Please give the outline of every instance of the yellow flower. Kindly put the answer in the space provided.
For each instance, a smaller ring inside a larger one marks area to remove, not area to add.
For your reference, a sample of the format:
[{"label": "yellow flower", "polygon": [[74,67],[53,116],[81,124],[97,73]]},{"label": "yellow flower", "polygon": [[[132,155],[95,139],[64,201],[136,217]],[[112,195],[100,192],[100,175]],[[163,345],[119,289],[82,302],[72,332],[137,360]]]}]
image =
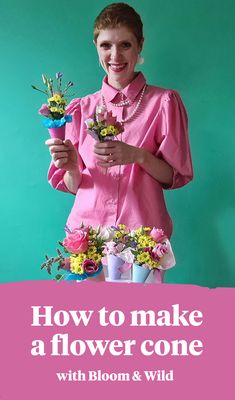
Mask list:
[{"label": "yellow flower", "polygon": [[137,239],[138,241],[138,246],[141,247],[154,247],[155,243],[153,239],[151,237],[142,235],[139,235]]},{"label": "yellow flower", "polygon": [[141,263],[146,263],[147,265],[150,260],[151,262],[151,260],[150,256],[148,252],[142,252],[144,253],[139,253],[141,254],[137,255],[137,261]]},{"label": "yellow flower", "polygon": [[145,232],[149,232],[153,229],[149,227],[145,227],[143,228]]},{"label": "yellow flower", "polygon": [[59,104],[60,104],[62,99],[61,95],[57,94],[56,93],[53,97],[55,102]]},{"label": "yellow flower", "polygon": [[119,231],[115,231],[114,238],[119,239],[122,237],[122,233]]},{"label": "yellow flower", "polygon": [[101,136],[103,136],[104,137],[108,135],[108,130],[105,128],[100,131]]},{"label": "yellow flower", "polygon": [[54,94],[54,96],[48,99],[48,102],[56,102],[58,104],[62,104],[60,103],[65,102],[65,100],[62,100],[62,96],[59,94]]},{"label": "yellow flower", "polygon": [[135,232],[135,234],[137,237],[141,235],[142,235],[142,228],[138,228]]},{"label": "yellow flower", "polygon": [[83,262],[86,257],[84,254],[80,254],[77,256],[71,256],[70,259],[70,268],[71,272],[79,274],[83,274],[84,273],[84,269],[82,265]]},{"label": "yellow flower", "polygon": [[90,253],[96,253],[96,247],[92,245],[93,246],[89,246],[88,251]]},{"label": "yellow flower", "polygon": [[58,112],[59,109],[56,107],[49,107],[50,111],[53,112]]},{"label": "yellow flower", "polygon": [[92,258],[93,262],[94,261],[98,264],[100,264],[102,258],[100,254],[96,253],[98,254],[95,254]]},{"label": "yellow flower", "polygon": [[64,114],[64,109],[63,108],[59,108],[58,111],[60,114]]},{"label": "yellow flower", "polygon": [[148,265],[150,268],[151,269],[157,268],[159,264],[157,264],[159,263],[154,261],[154,260],[152,260],[148,262]]},{"label": "yellow flower", "polygon": [[108,126],[107,127],[107,131],[110,136],[110,134],[113,135],[117,135],[119,133],[117,128],[115,126],[111,125],[110,125]]},{"label": "yellow flower", "polygon": [[118,225],[119,229],[121,229],[125,230],[126,229],[126,225],[124,224],[120,224]]}]

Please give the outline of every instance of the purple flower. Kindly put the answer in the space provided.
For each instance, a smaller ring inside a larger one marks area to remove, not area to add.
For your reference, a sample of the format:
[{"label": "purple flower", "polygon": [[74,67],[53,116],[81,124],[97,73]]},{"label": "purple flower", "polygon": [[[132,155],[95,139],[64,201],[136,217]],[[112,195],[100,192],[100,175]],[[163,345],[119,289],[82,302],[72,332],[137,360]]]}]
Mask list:
[{"label": "purple flower", "polygon": [[50,111],[47,105],[48,104],[42,104],[41,108],[38,110],[38,113],[44,116],[48,117],[48,116],[50,113]]},{"label": "purple flower", "polygon": [[56,74],[56,78],[57,80],[61,78],[62,78],[63,74],[61,72],[57,72]]},{"label": "purple flower", "polygon": [[68,88],[74,86],[74,83],[71,81],[69,81],[67,85]]}]

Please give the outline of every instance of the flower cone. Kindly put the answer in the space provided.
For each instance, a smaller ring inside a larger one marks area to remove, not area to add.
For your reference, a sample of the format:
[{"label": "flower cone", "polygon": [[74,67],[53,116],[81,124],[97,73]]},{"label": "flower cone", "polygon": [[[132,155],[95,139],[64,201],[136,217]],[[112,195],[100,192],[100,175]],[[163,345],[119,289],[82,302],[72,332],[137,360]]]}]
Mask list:
[{"label": "flower cone", "polygon": [[122,272],[120,271],[120,267],[126,262],[120,258],[114,255],[107,255],[108,267],[108,274],[110,279],[113,280],[119,280],[121,277]]},{"label": "flower cone", "polygon": [[136,283],[144,283],[150,273],[151,272],[149,268],[145,268],[134,263],[133,262],[132,269],[132,281]]},{"label": "flower cone", "polygon": [[49,133],[52,139],[53,138],[57,138],[63,140],[65,139],[65,125],[63,125],[63,126],[55,128],[48,128]]}]

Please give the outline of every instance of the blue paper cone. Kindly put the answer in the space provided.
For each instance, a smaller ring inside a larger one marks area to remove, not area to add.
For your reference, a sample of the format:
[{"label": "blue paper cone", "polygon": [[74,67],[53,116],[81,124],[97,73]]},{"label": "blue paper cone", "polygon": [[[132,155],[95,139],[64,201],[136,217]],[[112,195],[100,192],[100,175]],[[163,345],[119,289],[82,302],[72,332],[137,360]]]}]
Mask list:
[{"label": "blue paper cone", "polygon": [[121,258],[114,255],[107,255],[108,267],[108,275],[111,280],[119,280],[121,277],[121,272],[119,268],[126,262],[121,259]]},{"label": "blue paper cone", "polygon": [[65,278],[65,280],[72,281],[79,281],[87,279],[87,276],[85,274],[81,274],[69,273]]},{"label": "blue paper cone", "polygon": [[136,283],[144,283],[150,273],[151,272],[149,268],[145,268],[134,263],[133,262],[132,269],[132,281]]}]

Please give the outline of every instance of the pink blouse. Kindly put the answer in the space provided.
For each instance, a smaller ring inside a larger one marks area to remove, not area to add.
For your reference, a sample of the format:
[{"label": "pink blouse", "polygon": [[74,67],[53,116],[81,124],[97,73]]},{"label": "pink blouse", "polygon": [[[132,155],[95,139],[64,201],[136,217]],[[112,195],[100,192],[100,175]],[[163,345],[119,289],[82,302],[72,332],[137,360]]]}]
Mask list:
[{"label": "pink blouse", "polygon": [[[121,97],[119,91],[108,85],[105,77],[101,90],[95,93],[79,99],[74,99],[68,106],[68,113],[73,115],[73,122],[66,125],[66,136],[77,146],[81,159],[82,180],[75,197],[75,201],[67,222],[69,229],[73,230],[81,223],[94,225],[109,226],[121,223],[133,229],[141,225],[160,228],[170,237],[172,232],[172,222],[165,205],[163,190],[163,185],[149,175],[138,164],[132,164],[110,167],[105,175],[101,167],[97,166],[96,159],[93,152],[94,140],[86,131],[85,120],[93,116],[97,105],[101,105],[103,95],[108,109],[112,111],[119,121],[129,115],[135,107],[146,82],[142,73],[138,73],[135,79],[126,87],[122,90],[123,98],[131,101],[131,107],[117,107],[112,104],[119,102]],[[136,147],[144,148],[171,165],[174,171],[173,184],[169,189],[178,188],[186,184],[191,180],[193,175],[187,128],[187,115],[180,97],[177,92],[148,85],[139,109],[132,119],[124,124],[124,132],[116,138]],[[51,164],[48,176],[49,182],[54,188],[69,192],[63,181],[64,170],[56,168],[54,164]],[[123,114],[127,109],[127,115]]]}]

